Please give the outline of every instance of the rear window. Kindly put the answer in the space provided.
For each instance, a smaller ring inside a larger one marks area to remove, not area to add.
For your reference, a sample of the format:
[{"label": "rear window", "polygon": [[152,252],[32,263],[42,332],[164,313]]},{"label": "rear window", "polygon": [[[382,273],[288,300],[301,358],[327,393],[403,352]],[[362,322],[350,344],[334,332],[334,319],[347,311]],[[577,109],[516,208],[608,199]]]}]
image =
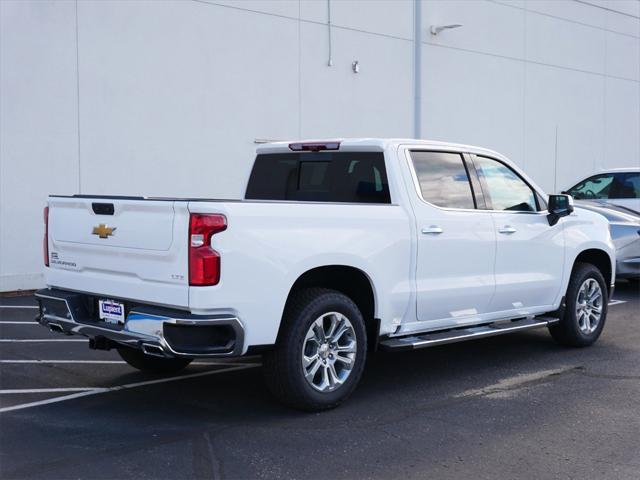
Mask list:
[{"label": "rear window", "polygon": [[440,207],[463,209],[474,209],[475,205],[469,177],[461,154],[457,153],[418,151],[412,151],[411,156],[416,174],[424,200]]},{"label": "rear window", "polygon": [[257,156],[250,176],[245,199],[332,202],[372,203],[390,204],[390,197],[383,152],[322,152],[285,153],[281,154],[261,154]]}]

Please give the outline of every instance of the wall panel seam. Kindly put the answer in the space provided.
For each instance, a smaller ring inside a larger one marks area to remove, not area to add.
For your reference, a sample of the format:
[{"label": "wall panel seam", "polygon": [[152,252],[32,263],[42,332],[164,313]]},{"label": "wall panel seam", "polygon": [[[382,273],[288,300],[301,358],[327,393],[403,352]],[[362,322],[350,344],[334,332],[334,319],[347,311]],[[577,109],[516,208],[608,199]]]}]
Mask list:
[{"label": "wall panel seam", "polygon": [[[252,13],[279,18],[315,25],[326,26],[328,22],[324,22],[299,18],[278,14],[254,10],[246,8],[216,3],[208,0],[190,0],[193,2],[202,4]],[[392,39],[412,42],[413,38],[366,30],[344,26],[337,24],[332,21],[331,24],[332,29],[338,29],[377,36]]]},{"label": "wall panel seam", "polygon": [[75,29],[76,51],[76,83],[77,105],[77,144],[78,166],[78,193],[82,193],[81,176],[82,167],[81,162],[81,155],[80,112],[80,81],[79,64],[80,66],[79,57],[79,35],[78,12],[78,0],[75,0]]},{"label": "wall panel seam", "polygon": [[[503,3],[497,0],[485,0],[491,3],[502,6],[516,9],[555,19],[591,28],[615,34],[629,37],[637,39],[640,39],[640,35],[635,35],[606,28],[572,19],[551,14],[526,7],[521,7],[514,5]],[[587,4],[589,5],[595,8],[595,5]],[[640,26],[640,18],[638,22]]]},{"label": "wall panel seam", "polygon": [[478,50],[433,43],[428,41],[423,41],[423,43],[430,46],[455,50],[498,58],[515,61],[550,67],[570,71],[605,77],[637,83],[640,83],[640,79],[636,79],[611,75],[604,73],[597,72],[570,67],[553,64],[515,57],[487,52]]}]

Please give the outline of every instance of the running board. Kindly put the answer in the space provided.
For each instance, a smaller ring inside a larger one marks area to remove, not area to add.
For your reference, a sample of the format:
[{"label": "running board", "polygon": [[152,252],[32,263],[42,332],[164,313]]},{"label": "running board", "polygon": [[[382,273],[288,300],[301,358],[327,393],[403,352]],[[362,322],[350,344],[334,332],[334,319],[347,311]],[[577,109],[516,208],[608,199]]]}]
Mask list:
[{"label": "running board", "polygon": [[402,337],[398,337],[388,338],[380,341],[379,345],[382,350],[410,350],[435,346],[510,333],[525,330],[544,327],[559,321],[558,318],[539,316],[541,317],[528,318],[509,321],[501,321],[485,325],[451,330],[432,332]]}]

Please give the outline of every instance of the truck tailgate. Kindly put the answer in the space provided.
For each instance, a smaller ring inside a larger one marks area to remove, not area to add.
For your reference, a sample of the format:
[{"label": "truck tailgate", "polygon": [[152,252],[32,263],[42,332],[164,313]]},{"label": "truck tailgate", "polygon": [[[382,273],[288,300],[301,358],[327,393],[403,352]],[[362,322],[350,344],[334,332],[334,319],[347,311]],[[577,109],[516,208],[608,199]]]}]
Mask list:
[{"label": "truck tailgate", "polygon": [[47,283],[51,286],[74,290],[94,293],[99,295],[176,306],[188,306],[188,276],[187,241],[189,216],[186,202],[170,200],[159,200],[98,197],[49,197],[49,268],[47,274]]}]

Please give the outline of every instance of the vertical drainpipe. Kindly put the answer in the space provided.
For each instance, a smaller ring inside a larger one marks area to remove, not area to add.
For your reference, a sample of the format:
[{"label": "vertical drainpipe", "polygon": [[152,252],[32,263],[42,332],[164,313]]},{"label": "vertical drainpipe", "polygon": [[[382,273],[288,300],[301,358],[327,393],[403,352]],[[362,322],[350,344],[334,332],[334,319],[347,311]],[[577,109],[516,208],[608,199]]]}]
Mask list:
[{"label": "vertical drainpipe", "polygon": [[422,125],[421,110],[421,92],[422,50],[422,0],[414,0],[414,138],[421,138]]},{"label": "vertical drainpipe", "polygon": [[328,37],[328,61],[327,63],[329,67],[333,66],[332,38],[332,34],[331,11],[331,0],[327,0],[327,15]]}]

